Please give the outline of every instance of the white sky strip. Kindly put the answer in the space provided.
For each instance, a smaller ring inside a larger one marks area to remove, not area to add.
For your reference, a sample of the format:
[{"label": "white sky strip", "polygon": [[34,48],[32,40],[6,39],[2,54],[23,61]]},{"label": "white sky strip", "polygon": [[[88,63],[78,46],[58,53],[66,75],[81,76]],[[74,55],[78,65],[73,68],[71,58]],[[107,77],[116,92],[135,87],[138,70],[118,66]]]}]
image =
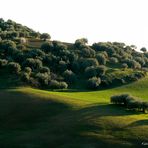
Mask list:
[{"label": "white sky strip", "polygon": [[148,48],[148,0],[1,0],[0,3],[1,6],[0,11],[0,17],[4,18],[5,20],[10,19],[20,23],[40,32],[48,32],[51,36],[53,40],[59,40],[63,41],[72,42],[79,38],[84,37],[88,38],[90,44],[91,43],[102,41],[113,41],[124,42],[130,45],[132,44],[137,45],[139,49],[144,46]]}]

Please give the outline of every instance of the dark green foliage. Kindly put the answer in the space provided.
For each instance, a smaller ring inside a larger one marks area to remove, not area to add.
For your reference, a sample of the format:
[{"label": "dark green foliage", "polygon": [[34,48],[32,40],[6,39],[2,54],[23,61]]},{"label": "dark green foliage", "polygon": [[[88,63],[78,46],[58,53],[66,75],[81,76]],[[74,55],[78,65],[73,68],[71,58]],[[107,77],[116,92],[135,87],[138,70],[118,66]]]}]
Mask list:
[{"label": "dark green foliage", "polygon": [[137,61],[140,65],[141,63],[141,66],[144,66],[145,64],[145,60],[141,57],[136,57],[134,58],[136,62]]},{"label": "dark green foliage", "polygon": [[[77,39],[74,44],[57,41],[50,41],[50,35],[46,33],[41,34],[25,26],[18,24],[11,20],[5,21],[2,19],[0,19],[0,66],[2,71],[7,70],[11,72],[18,73],[17,77],[21,79],[26,84],[36,87],[57,88],[67,88],[69,83],[69,87],[78,87],[75,85],[81,85],[80,83],[88,84],[88,88],[96,89],[100,86],[107,87],[112,87],[139,80],[139,79],[144,77],[147,73],[148,63],[148,54],[144,48],[143,53],[135,51],[136,47],[134,46],[128,46],[123,43],[113,42],[104,42],[94,43],[92,46],[88,44],[88,40],[85,38]],[[1,68],[6,66],[8,68]],[[63,80],[68,83],[62,82]],[[34,46],[32,43],[33,40]]]},{"label": "dark green foliage", "polygon": [[134,69],[138,68],[137,69],[141,68],[141,66],[137,61],[128,59],[126,60],[124,60],[124,64],[125,62],[128,66],[129,67]]},{"label": "dark green foliage", "polygon": [[66,82],[59,82],[55,80],[51,80],[49,83],[49,88],[54,89],[65,89],[69,86],[68,85]]},{"label": "dark green foliage", "polygon": [[40,38],[44,40],[51,39],[51,36],[47,33],[42,33],[40,36]]},{"label": "dark green foliage", "polygon": [[32,71],[33,70],[29,67],[25,67],[24,70],[24,72],[30,75]]},{"label": "dark green foliage", "polygon": [[95,77],[97,75],[96,68],[93,66],[89,66],[91,67],[87,67],[85,70],[85,76],[88,78]]},{"label": "dark green foliage", "polygon": [[90,89],[97,89],[101,83],[101,79],[97,77],[93,77],[89,79],[88,79],[87,83],[87,87]]},{"label": "dark green foliage", "polygon": [[18,50],[25,50],[27,48],[22,44],[18,44],[17,47]]},{"label": "dark green foliage", "polygon": [[110,98],[111,103],[115,104],[124,105],[127,109],[134,110],[143,111],[145,113],[147,110],[148,112],[148,102],[144,102],[142,101],[138,98],[131,96],[128,94],[123,94],[119,95],[115,95]]},{"label": "dark green foliage", "polygon": [[144,47],[143,46],[140,50],[145,53],[146,51],[147,53],[147,49]]},{"label": "dark green foliage", "polygon": [[125,62],[124,64],[123,62],[122,67],[124,69],[128,68],[128,66]]},{"label": "dark green foliage", "polygon": [[106,43],[102,42],[98,42],[100,43],[95,43],[92,45],[93,49],[95,49],[97,51],[106,51],[108,55],[111,55],[115,53],[115,50],[114,45],[113,45],[109,42]]},{"label": "dark green foliage", "polygon": [[39,71],[42,73],[46,73],[50,74],[50,69],[49,68],[44,66],[45,67],[41,67]]},{"label": "dark green foliage", "polygon": [[74,44],[76,48],[81,49],[84,47],[85,47],[85,46],[88,42],[89,41],[85,38],[80,38],[82,39],[78,39],[74,42],[76,43]]},{"label": "dark green foliage", "polygon": [[61,60],[60,62],[59,60],[59,71],[62,72],[66,71],[67,67],[67,63],[66,62]]},{"label": "dark green foliage", "polygon": [[41,47],[42,50],[47,53],[52,51],[54,47],[53,46],[52,42],[46,42],[42,44]]},{"label": "dark green foliage", "polygon": [[95,57],[95,50],[94,50],[90,48],[83,48],[81,51],[82,54],[80,54],[84,57],[89,58]]},{"label": "dark green foliage", "polygon": [[98,66],[97,65],[96,70],[97,76],[101,76],[105,75],[107,68],[106,66],[102,65]]},{"label": "dark green foliage", "polygon": [[0,43],[0,54],[2,54],[6,55],[10,54],[16,49],[16,45],[13,41],[9,40],[2,40]]},{"label": "dark green foliage", "polygon": [[68,84],[65,82],[59,82],[60,88],[61,89],[67,89],[68,88]]},{"label": "dark green foliage", "polygon": [[98,61],[96,60],[98,59],[92,58],[84,58],[86,59],[82,59],[81,58],[80,63],[82,70],[84,70],[88,67],[90,66],[94,66],[94,67],[99,65]]},{"label": "dark green foliage", "polygon": [[118,59],[114,57],[111,57],[110,59],[110,63],[114,64],[118,63]]},{"label": "dark green foliage", "polygon": [[105,65],[107,60],[106,59],[104,54],[98,54],[97,53],[96,58],[98,61],[100,65]]},{"label": "dark green foliage", "polygon": [[21,80],[25,82],[29,82],[30,76],[28,73],[24,72],[21,74]]},{"label": "dark green foliage", "polygon": [[97,67],[91,66],[86,68],[85,71],[85,75],[87,78],[96,77],[94,76],[98,77],[99,76],[100,77],[104,75],[105,75],[106,69],[106,67],[102,65],[98,66],[95,66]]},{"label": "dark green foliage", "polygon": [[35,79],[36,77],[41,86],[48,86],[50,78],[50,75],[47,73],[38,73],[35,75]]},{"label": "dark green foliage", "polygon": [[27,57],[30,58],[42,58],[46,55],[45,54],[42,50],[38,49],[33,49],[29,51],[28,51],[27,55],[28,53]]},{"label": "dark green foliage", "polygon": [[122,95],[117,95],[111,96],[111,103],[118,104],[124,104],[126,107],[127,101],[127,97],[129,97],[129,94],[120,94]]},{"label": "dark green foliage", "polygon": [[66,70],[63,74],[63,76],[66,81],[67,82],[72,83],[76,82],[77,79],[75,73],[74,73],[70,70]]},{"label": "dark green foliage", "polygon": [[9,64],[8,62],[8,69],[10,73],[14,73],[17,74],[21,71],[21,67],[18,63],[14,62],[10,62]]},{"label": "dark green foliage", "polygon": [[24,61],[23,66],[26,67],[30,67],[33,71],[41,68],[42,66],[42,61],[38,59],[28,58]]},{"label": "dark green foliage", "polygon": [[8,62],[8,61],[4,59],[0,59],[0,68],[6,66]]}]

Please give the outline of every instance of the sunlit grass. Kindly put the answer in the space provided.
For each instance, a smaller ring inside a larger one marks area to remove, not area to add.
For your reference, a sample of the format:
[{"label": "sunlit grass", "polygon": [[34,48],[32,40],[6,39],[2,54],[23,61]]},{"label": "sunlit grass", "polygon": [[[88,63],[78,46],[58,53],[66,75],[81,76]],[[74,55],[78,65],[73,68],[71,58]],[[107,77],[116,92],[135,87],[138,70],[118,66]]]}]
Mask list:
[{"label": "sunlit grass", "polygon": [[0,92],[0,144],[1,147],[21,147],[22,145],[25,147],[61,147],[61,148],[78,147],[83,148],[91,146],[94,147],[101,147],[105,146],[114,147],[120,146],[122,147],[141,146],[142,141],[147,141],[148,133],[148,114],[138,113],[140,112],[126,110],[125,108],[119,107],[114,105],[110,105],[110,96],[116,94],[124,93],[128,93],[133,95],[139,97],[144,100],[148,100],[148,77],[131,84],[125,85],[120,87],[97,91],[75,92],[66,92],[48,91],[30,88],[28,87],[22,87],[14,89],[2,90]]}]

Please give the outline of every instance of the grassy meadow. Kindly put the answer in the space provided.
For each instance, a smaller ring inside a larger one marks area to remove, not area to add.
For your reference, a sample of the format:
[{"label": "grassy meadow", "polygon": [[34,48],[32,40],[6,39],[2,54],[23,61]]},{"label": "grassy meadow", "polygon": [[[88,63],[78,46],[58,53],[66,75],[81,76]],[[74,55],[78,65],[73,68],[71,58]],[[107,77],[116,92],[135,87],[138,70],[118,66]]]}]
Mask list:
[{"label": "grassy meadow", "polygon": [[81,92],[76,90],[54,91],[48,91],[30,88],[28,87],[23,87],[11,89],[0,89],[0,147],[3,148],[48,148],[96,148],[105,146],[117,148],[122,147],[147,147],[141,143],[148,141],[148,114],[144,114],[139,112],[126,110],[125,108],[109,104],[110,96],[115,94],[126,93],[142,98],[144,100],[148,100],[148,77],[147,77],[136,82],[118,87],[99,91],[83,91]]}]

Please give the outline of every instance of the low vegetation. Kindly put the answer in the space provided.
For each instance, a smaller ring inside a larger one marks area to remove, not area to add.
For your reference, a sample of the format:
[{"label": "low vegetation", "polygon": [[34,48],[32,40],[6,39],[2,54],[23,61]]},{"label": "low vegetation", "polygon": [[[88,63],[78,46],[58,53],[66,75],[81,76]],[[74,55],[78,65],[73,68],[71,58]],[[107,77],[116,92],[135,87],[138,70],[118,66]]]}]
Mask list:
[{"label": "low vegetation", "polygon": [[134,110],[133,109],[135,110],[142,111],[145,113],[147,110],[148,112],[148,102],[144,102],[140,99],[129,95],[130,94],[122,94],[120,95],[115,95],[111,97],[111,103],[120,105],[124,105],[126,108],[132,110],[130,109]]}]

